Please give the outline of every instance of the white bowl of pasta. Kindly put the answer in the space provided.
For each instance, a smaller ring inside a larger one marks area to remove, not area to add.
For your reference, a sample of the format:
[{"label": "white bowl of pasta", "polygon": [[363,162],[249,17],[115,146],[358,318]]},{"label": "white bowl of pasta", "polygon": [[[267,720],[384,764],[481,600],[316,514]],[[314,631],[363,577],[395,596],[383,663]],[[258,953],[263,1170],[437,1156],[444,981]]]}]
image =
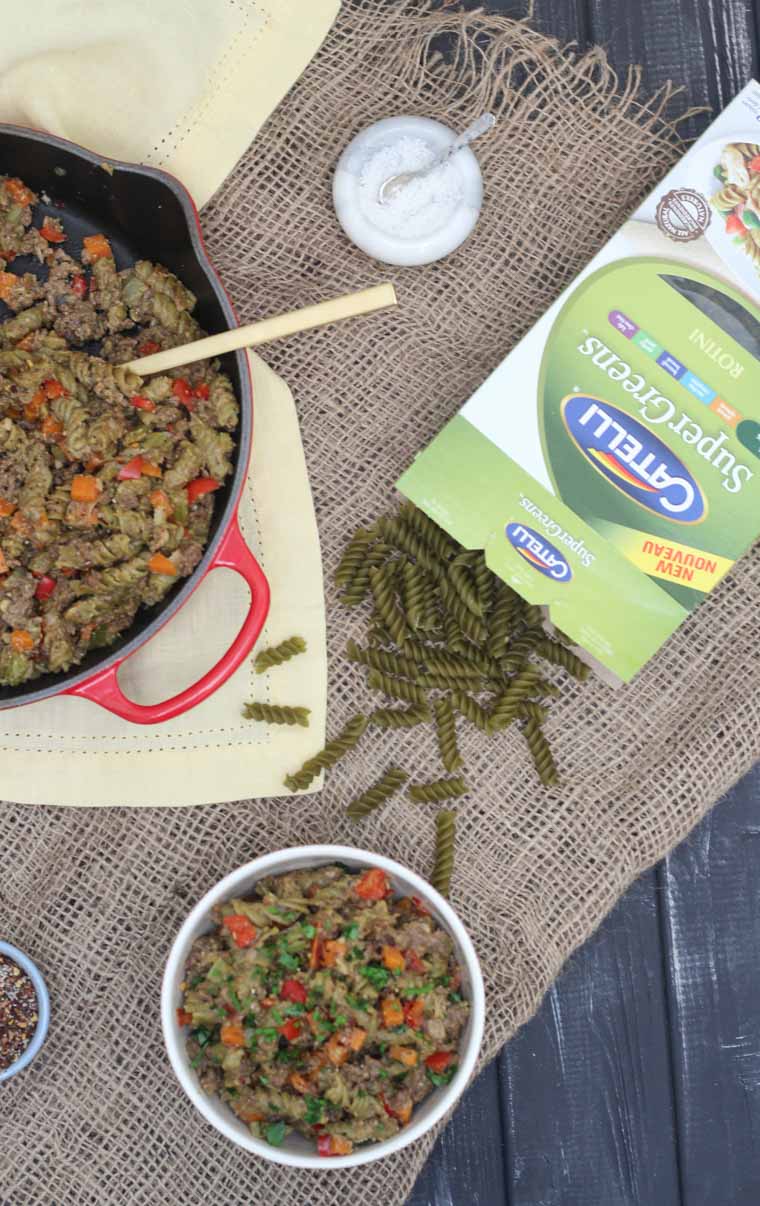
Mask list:
[{"label": "white bowl of pasta", "polygon": [[202,1116],[223,1135],[251,1153],[284,1165],[319,1169],[357,1166],[397,1152],[430,1130],[458,1100],[472,1076],[482,1041],[485,1010],[482,975],[473,944],[452,907],[419,875],[391,859],[348,846],[302,846],[265,855],[228,874],[195,905],[172,944],[164,974],[161,1006],[163,1031],[170,1062],[184,1091]]}]

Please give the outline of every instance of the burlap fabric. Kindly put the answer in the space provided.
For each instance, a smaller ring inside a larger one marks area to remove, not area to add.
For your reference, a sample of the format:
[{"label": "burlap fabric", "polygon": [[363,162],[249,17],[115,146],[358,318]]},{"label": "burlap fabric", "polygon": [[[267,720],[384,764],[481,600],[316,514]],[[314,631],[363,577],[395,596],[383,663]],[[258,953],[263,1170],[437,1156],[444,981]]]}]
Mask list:
[{"label": "burlap fabric", "polygon": [[[453,258],[427,269],[393,270],[401,300],[399,312],[294,339],[267,351],[270,362],[290,381],[299,405],[328,572],[348,532],[388,507],[398,474],[676,157],[676,133],[664,116],[668,95],[642,106],[635,74],[620,89],[599,52],[573,59],[523,23],[375,0],[346,0],[342,17],[318,57],[204,214],[206,234],[243,320],[368,284],[388,274],[346,243],[330,210],[330,172],[345,142],[366,123],[394,112],[422,112],[457,126],[488,107],[500,113],[499,128],[478,148],[486,181],[486,205],[477,233]],[[338,839],[381,850],[424,871],[430,866],[432,813],[399,799],[357,831],[341,815],[347,800],[391,761],[430,773],[439,771],[432,735],[418,729],[382,740],[370,737],[332,774],[323,796],[172,811],[22,809],[7,803],[0,811],[2,929],[37,956],[47,973],[54,1001],[51,1038],[37,1067],[3,1089],[0,1198],[7,1206],[255,1204],[385,1206],[403,1201],[432,1144],[432,1137],[388,1162],[349,1173],[294,1174],[247,1156],[219,1137],[199,1119],[174,1082],[162,1049],[157,1011],[160,977],[168,944],[191,903],[226,871],[265,850],[302,842]],[[468,727],[461,738],[473,792],[462,804],[454,903],[470,928],[482,959],[488,990],[487,1058],[530,1016],[571,951],[587,937],[636,875],[666,853],[760,754],[760,696],[753,670],[760,594],[760,562],[748,557],[631,686],[615,693],[596,683],[571,691],[553,711],[549,729],[563,774],[562,791],[540,790],[520,739],[508,731],[496,744]],[[330,595],[331,726],[365,703],[364,677],[341,657],[346,638],[360,633],[360,618],[341,609]],[[454,63],[439,58],[442,40]]]}]

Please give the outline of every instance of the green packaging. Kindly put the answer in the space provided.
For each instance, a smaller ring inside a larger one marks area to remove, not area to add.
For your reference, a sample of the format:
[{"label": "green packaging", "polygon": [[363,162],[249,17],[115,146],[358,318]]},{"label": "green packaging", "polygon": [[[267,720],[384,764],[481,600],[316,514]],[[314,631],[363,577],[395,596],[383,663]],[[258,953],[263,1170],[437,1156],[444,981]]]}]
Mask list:
[{"label": "green packaging", "polygon": [[402,476],[398,488],[467,548],[484,548],[489,566],[530,603],[546,605],[550,620],[614,680],[628,681],[723,577],[760,532],[760,87],[754,82],[743,91]]}]

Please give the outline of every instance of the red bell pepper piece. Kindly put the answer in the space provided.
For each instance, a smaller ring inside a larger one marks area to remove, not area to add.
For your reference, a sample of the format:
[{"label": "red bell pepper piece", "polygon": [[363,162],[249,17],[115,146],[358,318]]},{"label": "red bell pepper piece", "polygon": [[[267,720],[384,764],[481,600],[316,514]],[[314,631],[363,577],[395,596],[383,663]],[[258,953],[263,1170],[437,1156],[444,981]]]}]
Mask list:
[{"label": "red bell pepper piece", "polygon": [[361,875],[355,885],[355,893],[364,900],[375,901],[384,899],[390,892],[386,874],[382,869],[372,868]]},{"label": "red bell pepper piece", "polygon": [[281,986],[280,999],[296,1003],[305,1004],[308,995],[306,987],[299,981],[292,979],[286,979]]},{"label": "red bell pepper piece", "polygon": [[230,933],[236,946],[240,948],[246,948],[252,945],[256,937],[256,929],[250,920],[243,915],[235,914],[228,914],[222,919],[222,924]]},{"label": "red bell pepper piece", "polygon": [[210,477],[206,478],[196,478],[186,486],[188,501],[191,505],[199,498],[206,494],[214,491],[219,488],[220,484],[216,479]]},{"label": "red bell pepper piece", "polygon": [[190,1025],[192,1022],[192,1014],[187,1011],[182,1007],[178,1007],[176,1012],[178,1025],[182,1027]]},{"label": "red bell pepper piece", "polygon": [[154,412],[156,409],[156,403],[150,399],[139,395],[133,395],[130,399],[131,403],[135,408],[149,412]]},{"label": "red bell pepper piece", "polygon": [[79,299],[83,299],[86,297],[89,287],[87,279],[83,274],[76,274],[71,281],[71,289]]},{"label": "red bell pepper piece", "polygon": [[408,949],[404,951],[404,956],[407,967],[413,972],[422,973],[426,971],[425,965],[419,955],[413,949]]},{"label": "red bell pepper piece", "polygon": [[411,1001],[404,1003],[403,1008],[405,1024],[413,1029],[420,1029],[424,1016],[424,1003],[422,999],[418,997]]},{"label": "red bell pepper piece", "polygon": [[301,1033],[302,1028],[300,1023],[294,1019],[288,1019],[282,1026],[278,1027],[279,1033],[289,1042],[294,1041]]},{"label": "red bell pepper piece", "polygon": [[193,391],[195,397],[206,400],[210,395],[210,389],[208,384],[204,383],[200,383]]},{"label": "red bell pepper piece", "polygon": [[161,350],[159,343],[153,340],[145,340],[142,344],[138,345],[137,350],[140,356],[145,356],[153,354]]},{"label": "red bell pepper piece", "polygon": [[193,390],[186,379],[178,378],[173,382],[172,389],[172,393],[180,404],[185,406],[190,411],[194,410],[193,401]]},{"label": "red bell pepper piece", "polygon": [[56,585],[56,580],[48,575],[44,575],[38,582],[35,592],[35,596],[38,600],[43,601],[50,597],[55,589]]},{"label": "red bell pepper piece", "polygon": [[58,229],[49,218],[45,218],[40,230],[40,234],[50,243],[63,243],[66,239],[66,234]]},{"label": "red bell pepper piece", "polygon": [[441,1051],[431,1054],[425,1061],[427,1067],[433,1072],[437,1074],[443,1073],[450,1065],[454,1057],[453,1053]]},{"label": "red bell pepper piece", "polygon": [[117,476],[119,480],[134,480],[140,478],[142,472],[143,460],[142,456],[137,456],[121,467]]}]

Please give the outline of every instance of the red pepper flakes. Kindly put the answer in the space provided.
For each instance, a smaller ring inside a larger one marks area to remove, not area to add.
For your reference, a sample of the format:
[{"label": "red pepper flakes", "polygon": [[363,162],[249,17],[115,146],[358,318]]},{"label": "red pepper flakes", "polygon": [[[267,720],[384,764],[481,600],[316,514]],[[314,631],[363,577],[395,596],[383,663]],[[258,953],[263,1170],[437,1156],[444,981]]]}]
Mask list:
[{"label": "red pepper flakes", "polygon": [[32,1040],[38,1023],[38,1005],[35,989],[30,979],[14,961],[0,954],[0,1071],[6,1069],[20,1058]]}]

